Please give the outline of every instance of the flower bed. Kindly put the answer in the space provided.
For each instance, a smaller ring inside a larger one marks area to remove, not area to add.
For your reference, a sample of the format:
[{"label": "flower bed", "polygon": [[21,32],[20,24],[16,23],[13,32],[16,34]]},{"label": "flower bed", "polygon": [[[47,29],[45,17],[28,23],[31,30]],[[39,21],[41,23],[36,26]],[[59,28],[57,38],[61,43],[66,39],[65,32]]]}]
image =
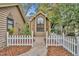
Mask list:
[{"label": "flower bed", "polygon": [[60,46],[55,47],[57,46],[51,46],[53,47],[48,47],[48,51],[47,55],[50,56],[71,56],[73,54],[70,53],[62,47]]},{"label": "flower bed", "polygon": [[0,50],[0,56],[16,56],[28,51],[31,49],[31,46],[11,46]]}]

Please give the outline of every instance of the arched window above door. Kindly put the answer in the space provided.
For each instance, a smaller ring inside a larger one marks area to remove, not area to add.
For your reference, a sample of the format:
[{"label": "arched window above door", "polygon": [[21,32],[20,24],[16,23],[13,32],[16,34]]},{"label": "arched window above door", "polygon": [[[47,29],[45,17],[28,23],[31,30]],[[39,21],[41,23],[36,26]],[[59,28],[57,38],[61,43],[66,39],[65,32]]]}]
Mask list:
[{"label": "arched window above door", "polygon": [[44,24],[44,20],[43,17],[38,17],[37,20],[37,24]]}]

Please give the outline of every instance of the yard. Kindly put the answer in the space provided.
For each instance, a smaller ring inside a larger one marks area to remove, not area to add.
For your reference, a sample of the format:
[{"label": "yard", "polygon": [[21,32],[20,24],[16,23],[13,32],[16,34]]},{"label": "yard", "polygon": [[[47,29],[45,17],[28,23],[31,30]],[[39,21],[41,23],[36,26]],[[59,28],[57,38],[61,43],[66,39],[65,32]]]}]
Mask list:
[{"label": "yard", "polygon": [[0,51],[0,56],[16,56],[28,51],[31,49],[31,46],[11,46],[6,48],[5,48],[1,50]]},{"label": "yard", "polygon": [[58,46],[57,47],[55,46],[49,46],[48,49],[48,51],[47,55],[50,56],[71,56],[73,55],[62,47]]}]

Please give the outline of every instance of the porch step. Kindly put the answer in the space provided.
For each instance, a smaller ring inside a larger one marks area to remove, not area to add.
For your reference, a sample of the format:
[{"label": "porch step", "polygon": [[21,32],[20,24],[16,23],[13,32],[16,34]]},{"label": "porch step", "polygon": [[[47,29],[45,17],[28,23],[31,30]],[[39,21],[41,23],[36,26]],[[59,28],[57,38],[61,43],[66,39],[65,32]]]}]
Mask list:
[{"label": "porch step", "polygon": [[35,35],[35,37],[45,37],[46,35],[46,33],[44,32],[36,32]]}]

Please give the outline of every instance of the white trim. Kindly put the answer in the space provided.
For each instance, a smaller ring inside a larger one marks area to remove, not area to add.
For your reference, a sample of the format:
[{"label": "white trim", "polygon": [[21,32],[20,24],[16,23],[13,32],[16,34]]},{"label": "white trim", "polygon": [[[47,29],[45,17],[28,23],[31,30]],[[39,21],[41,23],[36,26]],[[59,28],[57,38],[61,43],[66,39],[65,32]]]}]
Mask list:
[{"label": "white trim", "polygon": [[46,32],[46,17],[42,16],[44,17],[44,32]]}]

